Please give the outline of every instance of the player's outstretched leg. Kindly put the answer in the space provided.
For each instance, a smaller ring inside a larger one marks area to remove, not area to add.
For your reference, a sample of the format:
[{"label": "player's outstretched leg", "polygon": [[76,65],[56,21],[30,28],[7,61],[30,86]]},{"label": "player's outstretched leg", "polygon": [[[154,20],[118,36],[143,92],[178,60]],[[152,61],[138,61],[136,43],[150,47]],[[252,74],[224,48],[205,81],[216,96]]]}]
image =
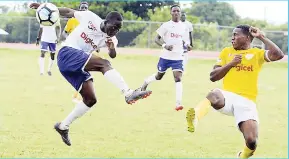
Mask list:
[{"label": "player's outstretched leg", "polygon": [[221,91],[217,89],[215,89],[208,93],[208,94],[205,99],[202,100],[195,108],[191,108],[187,111],[186,116],[187,123],[189,132],[194,132],[198,123],[198,121],[206,115],[209,111],[211,107],[212,107],[217,110],[218,110],[224,107],[225,106],[225,102],[224,97]]},{"label": "player's outstretched leg", "polygon": [[174,78],[175,82],[176,90],[176,105],[175,110],[178,111],[183,109],[182,102],[182,96],[183,90],[181,78],[182,78],[182,72],[180,71],[173,71]]},{"label": "player's outstretched leg", "polygon": [[122,93],[123,93],[125,97],[125,101],[129,104],[135,103],[137,100],[145,98],[149,96],[152,92],[150,91],[142,91],[137,89],[135,91],[130,89],[127,84],[122,77],[119,72],[112,68],[110,62],[107,60],[100,57],[96,56],[92,54],[91,57],[88,62],[84,69],[86,71],[97,71],[102,72],[105,78],[110,82],[120,89]]},{"label": "player's outstretched leg", "polygon": [[55,129],[60,135],[63,141],[66,145],[71,146],[71,142],[68,134],[69,132],[69,127],[72,122],[78,118],[84,115],[97,101],[95,96],[93,84],[92,80],[88,80],[83,83],[80,93],[82,95],[83,101],[80,102],[76,104],[76,105],[72,112],[60,123],[56,123],[54,127]]},{"label": "player's outstretched leg", "polygon": [[251,119],[246,121],[245,121],[238,124],[240,130],[243,134],[246,144],[243,150],[238,153],[238,157],[241,158],[248,158],[252,156],[255,151],[257,146],[258,132],[258,125],[256,121]]}]

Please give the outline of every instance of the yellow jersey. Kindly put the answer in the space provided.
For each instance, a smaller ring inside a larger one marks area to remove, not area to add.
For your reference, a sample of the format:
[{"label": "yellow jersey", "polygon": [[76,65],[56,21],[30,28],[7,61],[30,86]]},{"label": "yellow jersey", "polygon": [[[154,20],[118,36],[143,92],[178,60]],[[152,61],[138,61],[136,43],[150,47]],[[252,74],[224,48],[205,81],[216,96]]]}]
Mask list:
[{"label": "yellow jersey", "polygon": [[77,19],[73,17],[74,18],[70,18],[67,23],[65,29],[65,30],[69,35],[79,24],[79,23]]},{"label": "yellow jersey", "polygon": [[223,66],[227,64],[233,60],[234,56],[238,54],[242,55],[242,59],[241,63],[234,67],[230,69],[223,79],[223,89],[237,94],[247,98],[255,102],[256,102],[256,98],[258,93],[258,76],[263,64],[264,64],[265,60],[264,55],[265,57],[265,50],[257,48],[251,48],[247,50],[236,50],[232,47],[225,47],[221,52],[217,61],[217,65]]}]

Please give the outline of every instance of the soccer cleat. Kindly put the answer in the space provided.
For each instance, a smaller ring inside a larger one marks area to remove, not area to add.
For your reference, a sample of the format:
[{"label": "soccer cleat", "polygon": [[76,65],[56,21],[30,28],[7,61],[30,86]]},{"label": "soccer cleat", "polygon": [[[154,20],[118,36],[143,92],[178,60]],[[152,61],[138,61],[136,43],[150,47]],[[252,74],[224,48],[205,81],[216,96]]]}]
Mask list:
[{"label": "soccer cleat", "polygon": [[184,109],[183,108],[183,106],[178,106],[174,109],[177,111]]},{"label": "soccer cleat", "polygon": [[138,89],[135,90],[129,95],[125,97],[125,101],[129,104],[133,104],[134,103],[138,100],[141,99],[146,98],[153,92],[151,91],[141,91]]},{"label": "soccer cleat", "polygon": [[68,133],[69,131],[69,129],[65,130],[61,130],[60,127],[59,129],[60,123],[57,123],[54,125],[54,129],[61,135],[63,141],[66,145],[71,146],[71,144]]},{"label": "soccer cleat", "polygon": [[187,112],[186,114],[186,118],[188,126],[188,131],[190,132],[194,132],[198,122],[198,119],[196,117],[196,113],[194,108],[190,108]]},{"label": "soccer cleat", "polygon": [[141,91],[146,91],[148,84],[149,83],[144,82],[142,86],[141,87]]},{"label": "soccer cleat", "polygon": [[237,154],[237,158],[242,158],[240,157],[242,152],[240,150]]},{"label": "soccer cleat", "polygon": [[49,76],[53,76],[52,75],[51,71],[49,71],[47,72]]}]

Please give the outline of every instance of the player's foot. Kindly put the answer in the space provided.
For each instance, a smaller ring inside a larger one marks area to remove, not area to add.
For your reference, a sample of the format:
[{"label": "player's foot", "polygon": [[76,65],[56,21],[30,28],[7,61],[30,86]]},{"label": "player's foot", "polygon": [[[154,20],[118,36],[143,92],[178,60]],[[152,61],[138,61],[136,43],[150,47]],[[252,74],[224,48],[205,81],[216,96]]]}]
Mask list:
[{"label": "player's foot", "polygon": [[52,75],[51,71],[49,71],[47,72],[50,77]]},{"label": "player's foot", "polygon": [[66,145],[71,146],[71,144],[68,133],[69,131],[69,129],[65,130],[61,130],[60,127],[59,129],[60,123],[56,123],[54,126],[55,130],[61,135],[63,141]]},{"label": "player's foot", "polygon": [[196,117],[196,113],[194,108],[190,108],[187,112],[186,117],[188,127],[188,131],[190,132],[194,132],[198,122],[198,119]]},{"label": "player's foot", "polygon": [[41,77],[43,74],[44,73],[40,73]]},{"label": "player's foot", "polygon": [[146,98],[153,92],[151,91],[141,91],[138,89],[135,90],[129,95],[125,97],[125,99],[128,104],[132,104],[136,102],[136,101],[140,99]]},{"label": "player's foot", "polygon": [[175,110],[178,111],[183,109],[183,106],[176,106]]},{"label": "player's foot", "polygon": [[142,91],[146,91],[148,84],[149,83],[144,82],[140,89]]}]

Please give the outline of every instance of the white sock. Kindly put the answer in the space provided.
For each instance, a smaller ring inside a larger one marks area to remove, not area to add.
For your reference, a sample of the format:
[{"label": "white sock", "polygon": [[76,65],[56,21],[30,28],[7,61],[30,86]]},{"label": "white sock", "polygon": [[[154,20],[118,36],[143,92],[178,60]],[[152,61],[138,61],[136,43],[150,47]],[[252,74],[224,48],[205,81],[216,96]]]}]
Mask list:
[{"label": "white sock", "polygon": [[151,82],[156,81],[156,74],[154,74],[150,76],[146,79],[145,78],[145,83],[150,84]]},{"label": "white sock", "polygon": [[52,67],[54,62],[55,61],[50,58],[49,60],[48,71],[49,72],[51,72]]},{"label": "white sock", "polygon": [[176,82],[176,106],[181,106],[182,96],[183,89],[182,84],[182,82]]},{"label": "white sock", "polygon": [[188,53],[184,53],[183,66],[184,70],[185,68],[185,67],[188,62]]},{"label": "white sock", "polygon": [[90,108],[91,107],[86,106],[83,102],[82,100],[81,102],[77,103],[75,107],[72,111],[61,123],[59,127],[61,130],[65,130],[68,129],[70,124],[75,120],[85,114]]},{"label": "white sock", "polygon": [[40,73],[44,74],[44,70],[45,58],[44,57],[40,57],[39,60]]},{"label": "white sock", "polygon": [[105,71],[104,77],[109,81],[112,83],[121,90],[122,93],[126,96],[131,93],[133,92],[128,86],[121,75],[119,75],[121,74],[114,69],[112,69],[110,70],[106,72]]}]

